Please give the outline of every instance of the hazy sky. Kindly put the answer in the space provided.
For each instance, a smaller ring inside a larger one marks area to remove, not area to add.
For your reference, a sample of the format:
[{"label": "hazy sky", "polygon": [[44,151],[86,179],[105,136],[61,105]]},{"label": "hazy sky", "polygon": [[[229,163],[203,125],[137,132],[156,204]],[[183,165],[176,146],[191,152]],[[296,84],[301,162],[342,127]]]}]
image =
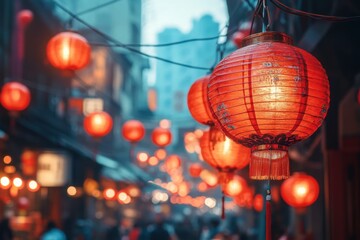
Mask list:
[{"label": "hazy sky", "polygon": [[[201,15],[209,14],[213,15],[215,21],[219,22],[221,28],[225,25],[228,19],[227,13],[226,0],[143,0],[143,36],[144,42],[152,42],[156,41],[156,34],[166,27],[176,27],[180,29],[184,32],[190,31],[193,19],[198,19]],[[207,36],[198,36],[202,38]]]},{"label": "hazy sky", "polygon": [[[142,37],[143,43],[149,43],[151,44],[156,43],[157,37],[157,33],[161,32],[164,28],[171,27],[175,27],[181,29],[184,33],[189,32],[192,26],[192,20],[197,19],[206,14],[211,14],[215,20],[220,24],[220,30],[227,24],[228,18],[226,2],[225,0],[143,0],[143,9],[142,7],[143,14],[142,18],[143,22],[142,27]],[[153,86],[156,81],[156,60],[150,59],[150,64],[151,68],[147,76],[147,82],[149,86]],[[145,48],[141,50],[150,54],[156,55],[155,48]],[[196,37],[214,37],[212,36],[199,36]]]}]

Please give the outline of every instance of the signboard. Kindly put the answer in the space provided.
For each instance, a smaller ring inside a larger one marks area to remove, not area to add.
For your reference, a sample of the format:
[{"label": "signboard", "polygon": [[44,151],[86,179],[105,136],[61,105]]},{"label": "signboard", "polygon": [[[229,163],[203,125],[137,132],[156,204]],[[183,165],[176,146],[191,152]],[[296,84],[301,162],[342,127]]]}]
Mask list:
[{"label": "signboard", "polygon": [[48,187],[55,187],[64,186],[69,181],[70,171],[70,157],[63,152],[59,152],[47,151],[48,152],[43,152],[39,154],[38,159],[38,163],[37,180],[41,186]]},{"label": "signboard", "polygon": [[104,103],[103,104],[103,99],[99,98],[85,98],[83,101],[83,112],[84,116],[86,116],[94,112],[102,111]]}]

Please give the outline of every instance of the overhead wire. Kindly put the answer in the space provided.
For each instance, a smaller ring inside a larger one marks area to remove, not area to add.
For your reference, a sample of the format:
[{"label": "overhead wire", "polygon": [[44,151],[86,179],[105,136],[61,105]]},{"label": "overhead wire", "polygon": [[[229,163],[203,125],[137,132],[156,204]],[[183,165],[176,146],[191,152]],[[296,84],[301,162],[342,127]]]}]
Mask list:
[{"label": "overhead wire", "polygon": [[270,0],[276,7],[285,12],[291,14],[299,16],[312,18],[317,20],[321,20],[335,22],[341,22],[358,21],[360,20],[360,16],[349,16],[351,17],[335,16],[325,15],[313,13],[308,12],[292,8],[286,5],[280,1],[278,0]]},{"label": "overhead wire", "polygon": [[115,3],[120,1],[122,0],[111,0],[113,1],[109,1],[91,8],[81,11],[76,14],[78,16],[89,13],[90,12],[97,10],[104,7]]}]

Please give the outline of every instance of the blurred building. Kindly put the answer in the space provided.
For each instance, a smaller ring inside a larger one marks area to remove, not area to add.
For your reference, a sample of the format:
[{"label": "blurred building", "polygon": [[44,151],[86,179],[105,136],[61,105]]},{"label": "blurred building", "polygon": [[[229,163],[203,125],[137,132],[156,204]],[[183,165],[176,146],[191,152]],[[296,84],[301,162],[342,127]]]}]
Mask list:
[{"label": "blurred building", "polygon": [[[155,116],[158,119],[166,118],[171,120],[175,144],[177,140],[178,132],[180,126],[184,128],[193,128],[197,125],[190,115],[187,105],[187,94],[193,82],[209,73],[205,70],[192,69],[160,61],[156,61],[156,77],[155,90],[157,94]],[[198,41],[166,47],[162,47],[156,48],[156,52],[157,56],[177,62],[179,62],[194,66],[209,68],[215,63],[217,57],[216,48],[216,44],[217,40],[212,40],[208,41]],[[165,43],[181,41],[188,39],[210,37],[217,36],[219,31],[219,24],[215,21],[211,15],[205,15],[200,18],[193,21],[192,29],[187,33],[182,33],[179,29],[173,28],[164,29],[158,36],[158,43]]]}]

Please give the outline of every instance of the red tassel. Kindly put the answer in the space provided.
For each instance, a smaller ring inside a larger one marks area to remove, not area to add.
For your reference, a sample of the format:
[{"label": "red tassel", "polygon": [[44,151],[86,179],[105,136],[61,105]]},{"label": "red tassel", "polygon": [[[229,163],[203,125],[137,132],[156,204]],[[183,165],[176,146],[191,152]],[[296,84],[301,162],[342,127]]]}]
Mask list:
[{"label": "red tassel", "polygon": [[225,197],[223,192],[222,194],[222,210],[221,219],[225,219]]},{"label": "red tassel", "polygon": [[271,240],[271,201],[271,195],[270,190],[267,190],[266,201],[266,240]]}]

